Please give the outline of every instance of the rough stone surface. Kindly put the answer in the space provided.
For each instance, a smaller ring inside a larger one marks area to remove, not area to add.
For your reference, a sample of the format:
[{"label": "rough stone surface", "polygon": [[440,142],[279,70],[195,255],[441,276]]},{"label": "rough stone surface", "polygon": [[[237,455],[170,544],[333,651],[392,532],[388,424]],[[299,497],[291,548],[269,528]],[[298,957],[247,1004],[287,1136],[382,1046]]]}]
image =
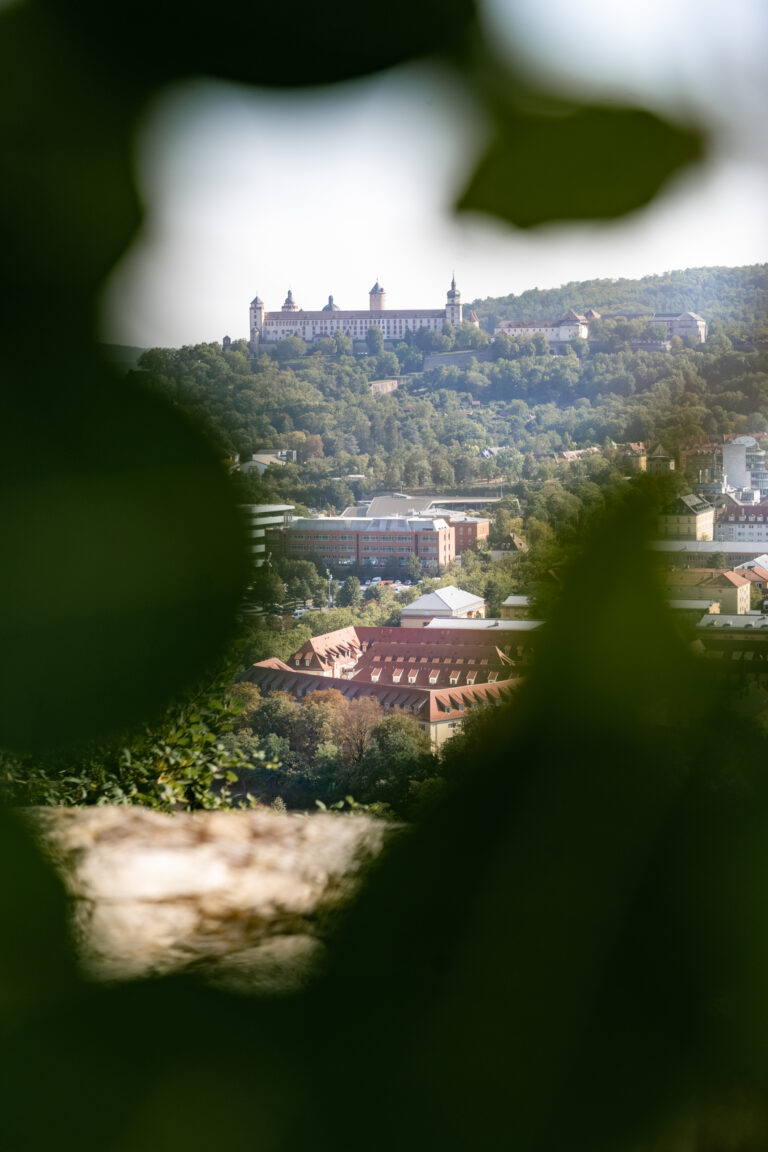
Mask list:
[{"label": "rough stone surface", "polygon": [[279,990],[292,988],[307,978],[323,953],[322,939],[327,918],[353,892],[361,867],[379,853],[391,827],[363,815],[318,814],[305,817],[268,811],[179,813],[170,816],[137,807],[103,807],[85,808],[40,808],[28,811],[32,825],[64,879],[72,899],[74,930],[85,971],[99,979],[123,979],[189,969],[240,988]]}]

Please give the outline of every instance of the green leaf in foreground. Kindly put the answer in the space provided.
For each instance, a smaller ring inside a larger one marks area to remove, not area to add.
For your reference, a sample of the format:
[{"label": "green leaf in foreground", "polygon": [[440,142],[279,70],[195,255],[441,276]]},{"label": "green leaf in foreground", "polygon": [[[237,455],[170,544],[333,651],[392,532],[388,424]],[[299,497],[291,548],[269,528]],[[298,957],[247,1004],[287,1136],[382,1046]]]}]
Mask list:
[{"label": "green leaf in foreground", "polygon": [[551,221],[615,217],[646,205],[670,176],[703,155],[703,139],[697,131],[672,124],[645,110],[594,106],[574,107],[566,114],[548,116],[521,114],[507,115],[497,135],[472,176],[457,205],[460,211],[474,210],[494,215],[523,228]]}]

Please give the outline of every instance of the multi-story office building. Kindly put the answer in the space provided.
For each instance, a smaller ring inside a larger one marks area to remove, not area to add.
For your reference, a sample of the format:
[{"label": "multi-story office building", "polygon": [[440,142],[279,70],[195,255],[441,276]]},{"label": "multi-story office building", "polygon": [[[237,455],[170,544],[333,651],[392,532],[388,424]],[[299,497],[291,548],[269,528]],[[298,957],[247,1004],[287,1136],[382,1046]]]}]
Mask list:
[{"label": "multi-story office building", "polygon": [[241,510],[246,517],[251,544],[250,549],[255,566],[259,567],[263,564],[269,551],[266,536],[268,530],[283,526],[290,522],[294,505],[274,504],[276,505],[241,505]]},{"label": "multi-story office building", "polygon": [[454,529],[441,517],[344,518],[340,517],[319,517],[315,518],[297,518],[280,529],[269,532],[267,538],[268,547],[274,554],[295,558],[318,557],[330,566],[339,567],[358,565],[365,567],[406,568],[410,555],[415,555],[426,568],[446,567],[456,557]]}]

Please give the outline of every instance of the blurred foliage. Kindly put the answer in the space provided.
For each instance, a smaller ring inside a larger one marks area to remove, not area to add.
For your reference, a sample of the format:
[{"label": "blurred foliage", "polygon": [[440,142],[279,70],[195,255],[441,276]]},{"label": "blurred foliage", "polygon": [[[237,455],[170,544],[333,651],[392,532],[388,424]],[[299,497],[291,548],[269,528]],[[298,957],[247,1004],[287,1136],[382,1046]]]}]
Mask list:
[{"label": "blurred foliage", "polygon": [[[79,975],[68,935],[63,893],[13,812],[0,810],[0,1023],[4,1064],[0,1082],[5,1144],[16,1152],[47,1152],[53,1147],[129,1152],[175,1149],[437,1148],[618,1149],[764,1148],[768,990],[763,878],[766,813],[763,740],[744,719],[730,724],[728,705],[665,626],[663,606],[655,600],[638,529],[643,509],[626,505],[603,519],[571,576],[522,706],[484,733],[481,756],[382,863],[331,947],[329,965],[314,987],[295,997],[246,999],[174,978],[96,989]],[[1,11],[0,228],[6,390],[0,436],[5,543],[0,604],[3,644],[0,744],[17,750],[66,749],[156,715],[220,653],[246,578],[242,532],[217,445],[164,395],[116,376],[93,344],[94,301],[107,273],[130,244],[141,218],[131,164],[134,131],[159,86],[196,73],[261,84],[302,85],[347,79],[429,53],[448,61],[499,129],[462,202],[528,225],[546,208],[553,219],[642,205],[670,173],[700,152],[699,136],[637,110],[565,106],[534,92],[494,59],[469,0],[364,10],[347,0],[330,11],[303,2],[291,9],[290,35],[281,8],[248,12],[226,0],[214,12],[140,2],[116,12],[90,0],[29,0]],[[581,124],[586,145],[553,195],[548,139],[568,121]],[[621,164],[610,146],[621,123]]]},{"label": "blurred foliage", "polygon": [[[531,114],[518,108],[503,118],[501,129],[458,202],[461,209],[492,213],[524,228],[558,219],[580,219],[620,216],[649,202],[672,173],[701,156],[702,144],[697,132],[684,132],[646,111],[574,105]],[[578,177],[563,181],[563,173],[590,172],[590,179],[584,182]],[[532,174],[532,179],[519,180],[521,170]]]},{"label": "blurred foliage", "polygon": [[247,759],[238,749],[227,744],[227,737],[240,717],[240,704],[230,685],[237,666],[231,664],[211,683],[185,692],[183,700],[172,703],[154,724],[131,730],[120,739],[115,736],[107,743],[81,746],[72,751],[50,752],[24,756],[0,755],[0,794],[7,803],[23,806],[40,805],[136,804],[164,811],[227,808],[251,804],[241,778],[251,762],[265,760],[263,749],[251,747]]},{"label": "blurred foliage", "polygon": [[768,815],[763,736],[735,711],[708,670],[678,641],[653,582],[642,540],[653,512],[636,492],[615,497],[586,534],[528,681],[509,708],[473,722],[446,753],[453,781],[414,833],[397,844],[350,915],[322,989],[319,1030],[330,1029],[330,1009],[361,971],[378,996],[375,1052],[365,1041],[362,1020],[335,1026],[327,1086],[346,1052],[366,1051],[366,1061],[346,1061],[343,1071],[351,1107],[338,1142],[345,1148],[375,1107],[383,1074],[395,1107],[377,1110],[377,1123],[366,1128],[367,1148],[409,1147],[644,1150],[762,1149],[768,1137],[764,1099],[768,1062],[765,1048],[764,871],[759,863]]}]

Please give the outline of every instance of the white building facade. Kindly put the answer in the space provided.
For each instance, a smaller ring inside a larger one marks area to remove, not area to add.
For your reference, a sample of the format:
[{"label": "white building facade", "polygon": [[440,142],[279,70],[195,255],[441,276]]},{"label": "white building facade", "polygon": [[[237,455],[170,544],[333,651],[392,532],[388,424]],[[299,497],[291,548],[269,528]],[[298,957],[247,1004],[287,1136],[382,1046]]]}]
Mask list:
[{"label": "white building facade", "polygon": [[[267,312],[262,300],[257,296],[250,304],[250,342],[253,352],[260,345],[274,343],[287,337],[299,337],[309,343],[341,333],[354,341],[364,342],[369,328],[378,327],[385,340],[399,341],[408,334],[424,328],[441,333],[446,322],[456,326],[464,320],[460,293],[453,278],[443,309],[386,309],[386,291],[376,282],[369,294],[369,306],[367,310],[351,311],[340,309],[330,295],[326,305],[318,311],[306,311],[299,308],[290,290],[279,312]],[[470,322],[479,327],[479,321],[470,318]]]},{"label": "white building facade", "polygon": [[705,343],[707,336],[707,322],[698,314],[689,311],[682,313],[653,313],[649,323],[666,326],[669,338],[676,336],[684,340],[688,338],[697,343]]},{"label": "white building facade", "polygon": [[720,542],[745,542],[763,544],[768,544],[768,504],[753,504],[751,505],[731,505],[722,510],[715,527],[714,540]]},{"label": "white building facade", "polygon": [[495,327],[494,332],[495,336],[503,334],[513,338],[522,337],[532,338],[535,334],[543,334],[550,343],[567,343],[576,337],[587,339],[589,332],[589,323],[587,317],[578,314],[571,310],[558,320],[550,324],[522,324],[512,321],[502,322]]}]

